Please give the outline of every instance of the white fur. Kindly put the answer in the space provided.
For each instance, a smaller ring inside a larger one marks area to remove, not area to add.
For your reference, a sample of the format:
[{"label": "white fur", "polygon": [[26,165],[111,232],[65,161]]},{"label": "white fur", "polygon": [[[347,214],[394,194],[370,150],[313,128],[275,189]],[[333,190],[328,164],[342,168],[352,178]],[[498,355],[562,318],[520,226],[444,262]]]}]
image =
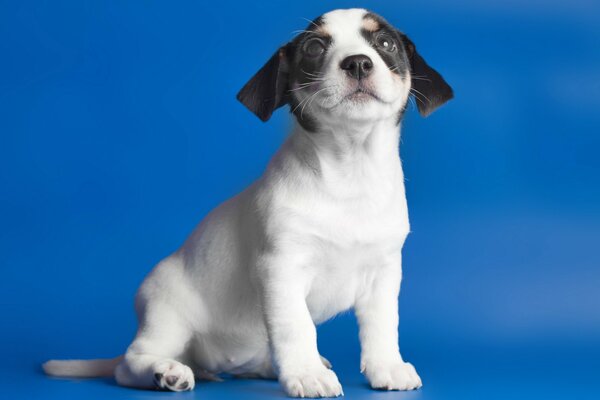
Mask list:
[{"label": "white fur", "polygon": [[[299,397],[324,397],[342,395],[341,385],[327,361],[321,358],[317,346],[315,325],[353,307],[360,323],[361,368],[373,387],[392,390],[416,389],[422,384],[413,367],[402,360],[398,345],[398,297],[401,278],[401,251],[409,226],[402,168],[398,153],[399,129],[396,123],[397,113],[407,100],[411,80],[395,79],[377,54],[358,33],[365,10],[337,10],[325,15],[325,26],[334,38],[326,78],[338,88],[310,106],[319,116],[320,132],[308,133],[297,124],[292,134],[275,155],[263,176],[246,190],[219,206],[208,215],[179,250],[158,264],[140,287],[136,300],[140,326],[136,338],[115,370],[117,382],[126,386],[188,391],[194,387],[193,367],[196,376],[211,378],[223,372],[244,376],[278,378],[288,395]],[[384,101],[344,101],[348,80],[337,67],[343,57],[356,53],[370,55],[375,65],[370,83]],[[45,366],[48,374],[69,375],[89,361],[54,361]]]}]

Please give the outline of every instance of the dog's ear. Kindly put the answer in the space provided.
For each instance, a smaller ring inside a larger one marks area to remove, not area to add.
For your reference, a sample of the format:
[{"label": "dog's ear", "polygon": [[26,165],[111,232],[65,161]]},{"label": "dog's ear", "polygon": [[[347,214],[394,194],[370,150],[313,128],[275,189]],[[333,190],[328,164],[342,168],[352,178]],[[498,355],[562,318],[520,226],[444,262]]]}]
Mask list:
[{"label": "dog's ear", "polygon": [[276,109],[286,104],[288,100],[286,93],[288,88],[289,66],[288,62],[287,49],[288,45],[283,45],[267,62],[245,85],[237,95],[237,99],[256,115],[263,121],[267,121]]},{"label": "dog's ear", "polygon": [[429,115],[446,102],[454,97],[453,90],[438,72],[429,66],[423,58],[417,51],[415,46],[411,40],[406,36],[402,34],[410,63],[411,71],[412,90],[420,114],[424,117]]}]

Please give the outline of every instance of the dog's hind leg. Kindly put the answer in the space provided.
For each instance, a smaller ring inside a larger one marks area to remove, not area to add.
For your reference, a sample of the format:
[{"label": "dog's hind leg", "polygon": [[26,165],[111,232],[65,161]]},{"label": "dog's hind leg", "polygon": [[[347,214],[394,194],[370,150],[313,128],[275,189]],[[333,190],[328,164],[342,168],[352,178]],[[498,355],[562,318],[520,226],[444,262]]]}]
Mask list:
[{"label": "dog's hind leg", "polygon": [[184,322],[170,306],[161,304],[146,308],[147,314],[140,323],[140,328],[135,339],[128,349],[121,363],[116,367],[115,378],[120,385],[139,388],[158,389],[174,391],[192,390],[195,384],[194,375],[191,368],[179,361],[185,354],[186,346],[191,336],[191,332]]}]

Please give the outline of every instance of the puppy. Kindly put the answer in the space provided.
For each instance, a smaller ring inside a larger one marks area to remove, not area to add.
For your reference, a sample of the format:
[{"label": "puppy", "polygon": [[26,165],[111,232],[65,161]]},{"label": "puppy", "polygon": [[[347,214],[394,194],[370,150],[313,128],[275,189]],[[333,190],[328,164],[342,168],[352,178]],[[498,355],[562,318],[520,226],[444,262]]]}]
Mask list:
[{"label": "puppy", "polygon": [[410,390],[419,388],[422,382],[411,364],[403,361],[398,344],[398,297],[401,279],[401,250],[409,229],[403,174],[398,150],[401,120],[411,93],[424,117],[454,96],[445,80],[425,62],[410,39],[379,16],[362,9],[334,10],[316,19],[293,40],[280,48],[241,90],[237,99],[265,122],[277,108],[289,104],[296,121],[293,132],[272,159],[262,177],[238,195],[211,211],[177,252],[161,261],[144,281],[135,297],[140,329],[124,356],[109,360],[48,361],[43,367],[49,375],[80,377],[114,375],[119,384],[131,387],[177,391],[193,390],[196,378],[218,379],[219,372],[245,377],[278,378],[286,394],[293,397],[335,397],[343,394],[338,378],[318,350],[315,325],[353,307],[360,327],[361,369],[373,388],[389,390]]}]

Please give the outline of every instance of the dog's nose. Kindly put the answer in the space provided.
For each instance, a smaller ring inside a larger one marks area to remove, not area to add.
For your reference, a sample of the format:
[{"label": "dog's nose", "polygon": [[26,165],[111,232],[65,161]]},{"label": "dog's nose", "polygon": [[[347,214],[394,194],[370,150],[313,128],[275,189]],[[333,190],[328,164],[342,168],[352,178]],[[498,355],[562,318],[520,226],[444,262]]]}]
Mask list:
[{"label": "dog's nose", "polygon": [[357,55],[353,55],[346,58],[341,62],[340,67],[343,71],[344,69],[348,75],[358,80],[362,79],[368,76],[371,72],[373,68],[373,64],[371,59],[368,56],[361,54]]}]

